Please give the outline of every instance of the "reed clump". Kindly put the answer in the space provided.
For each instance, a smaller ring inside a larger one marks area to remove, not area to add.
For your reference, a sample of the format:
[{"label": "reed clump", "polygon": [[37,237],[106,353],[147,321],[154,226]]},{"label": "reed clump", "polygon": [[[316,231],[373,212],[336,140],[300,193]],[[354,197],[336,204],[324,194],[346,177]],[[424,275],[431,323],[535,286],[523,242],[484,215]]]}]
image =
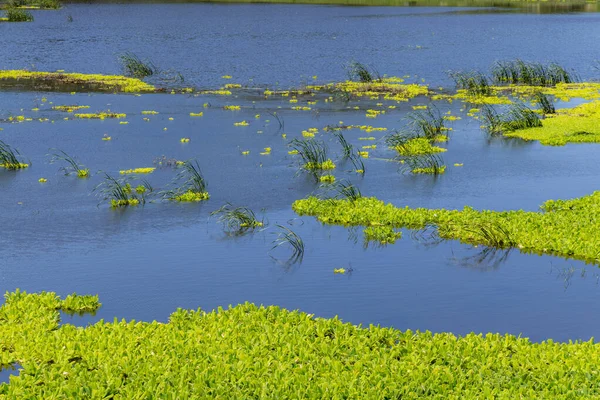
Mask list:
[{"label": "reed clump", "polygon": [[1,140],[0,141],[0,167],[11,170],[15,170],[22,169],[29,167],[29,163],[22,162],[22,158],[19,152],[15,149]]},{"label": "reed clump", "polygon": [[575,75],[556,63],[551,63],[545,64],[537,62],[527,62],[519,59],[508,61],[497,61],[492,68],[492,79],[499,84],[509,84],[539,86],[553,86],[560,83],[572,83],[578,81]]},{"label": "reed clump", "polygon": [[264,226],[264,221],[258,219],[254,211],[247,207],[234,207],[231,203],[227,203],[217,210],[213,211],[211,214],[219,217],[218,222],[222,224],[226,233],[230,235],[240,235]]},{"label": "reed clump", "polygon": [[157,69],[151,61],[147,60],[141,60],[135,53],[127,52],[119,56],[123,71],[125,75],[133,78],[142,79],[154,75],[157,71]]}]

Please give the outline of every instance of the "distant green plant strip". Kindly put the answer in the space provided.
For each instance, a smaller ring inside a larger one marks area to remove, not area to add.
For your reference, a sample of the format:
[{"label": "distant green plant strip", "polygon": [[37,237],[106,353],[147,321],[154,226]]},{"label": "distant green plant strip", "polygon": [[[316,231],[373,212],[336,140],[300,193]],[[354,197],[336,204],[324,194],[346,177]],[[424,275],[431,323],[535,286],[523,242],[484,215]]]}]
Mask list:
[{"label": "distant green plant strip", "polygon": [[[27,294],[19,291],[5,294],[6,302],[0,309],[0,364],[7,367],[18,363],[19,373],[0,385],[0,398],[117,398],[128,399],[153,398],[158,394],[166,398],[211,398],[234,399],[265,398],[357,399],[386,398],[568,398],[593,397],[600,394],[598,381],[600,348],[592,342],[557,343],[552,341],[532,343],[526,338],[497,334],[456,336],[449,333],[403,331],[375,326],[363,328],[333,319],[314,318],[312,315],[273,306],[259,307],[249,303],[210,312],[179,309],[170,316],[168,323],[126,321],[100,322],[84,328],[59,323],[64,302],[54,293]],[[100,306],[95,297],[94,308]]]},{"label": "distant green plant strip", "polygon": [[294,202],[293,210],[300,215],[314,216],[323,223],[340,225],[385,226],[400,228],[422,229],[431,225],[437,226],[439,237],[446,239],[456,239],[474,245],[483,245],[498,248],[517,248],[524,252],[552,254],[567,257],[582,259],[596,264],[600,263],[600,232],[597,228],[600,221],[600,191],[590,195],[570,200],[550,200],[541,205],[541,212],[511,211],[478,211],[466,206],[463,210],[399,208],[372,197],[359,197],[352,199],[320,199],[312,197]]}]

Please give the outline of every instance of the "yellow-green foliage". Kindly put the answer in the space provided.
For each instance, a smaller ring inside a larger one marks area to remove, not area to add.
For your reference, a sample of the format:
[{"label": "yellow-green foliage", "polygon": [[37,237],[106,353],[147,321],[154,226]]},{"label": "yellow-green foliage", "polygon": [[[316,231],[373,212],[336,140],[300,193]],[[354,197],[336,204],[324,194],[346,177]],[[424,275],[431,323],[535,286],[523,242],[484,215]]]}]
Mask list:
[{"label": "yellow-green foliage", "polygon": [[29,166],[29,164],[25,163],[9,163],[8,162],[0,164],[0,167],[13,170],[28,168]]},{"label": "yellow-green foliage", "polygon": [[145,83],[138,79],[121,76],[93,74],[46,72],[39,72],[20,70],[0,70],[0,86],[9,85],[13,85],[30,84],[37,88],[46,90],[50,89],[59,91],[64,87],[70,92],[74,85],[84,91],[101,91],[133,93],[150,92],[155,91],[155,87]]},{"label": "yellow-green foliage", "polygon": [[377,242],[381,244],[392,244],[396,242],[396,240],[401,238],[402,234],[403,233],[395,231],[392,227],[388,226],[370,226],[365,228],[363,232],[365,241],[368,242]]},{"label": "yellow-green foliage", "polygon": [[404,227],[418,230],[432,224],[437,226],[440,237],[447,239],[457,239],[466,243],[483,245],[501,248],[514,247],[524,252],[545,253],[581,259],[600,264],[600,191],[587,196],[570,200],[547,201],[542,206],[540,212],[512,211],[479,211],[469,207],[459,210],[412,208],[399,208],[374,198],[365,197],[354,200],[332,199],[322,200],[312,197],[294,202],[293,209],[297,214],[315,216],[321,222],[330,224],[349,225]]},{"label": "yellow-green foliage", "polygon": [[542,145],[564,145],[569,142],[574,143],[595,143],[600,142],[600,101],[594,101],[569,109],[558,109],[556,114],[547,116],[542,121],[542,127],[531,128],[515,131],[505,135],[511,137],[517,137],[527,140],[539,140]]},{"label": "yellow-green foliage", "polygon": [[208,192],[199,192],[191,190],[189,190],[181,194],[176,196],[171,199],[173,200],[183,202],[197,202],[207,200],[211,197],[210,196]]},{"label": "yellow-green foliage", "polygon": [[319,177],[319,181],[323,183],[334,183],[336,179],[334,175],[327,174],[329,175],[323,175]]},{"label": "yellow-green foliage", "polygon": [[6,294],[6,302],[0,309],[0,363],[5,366],[18,363],[21,370],[6,383],[0,384],[0,397],[26,399],[71,398],[107,398],[134,399],[162,397],[167,398],[203,398],[240,399],[261,398],[360,399],[415,398],[592,398],[600,396],[600,389],[595,378],[599,373],[600,348],[593,341],[562,343],[550,341],[532,343],[526,338],[497,334],[456,336],[452,334],[397,330],[375,326],[364,328],[341,322],[338,318],[324,319],[297,311],[288,311],[275,306],[259,307],[249,303],[210,312],[178,309],[170,317],[168,323],[116,320],[80,328],[67,324],[60,325],[59,311],[65,304],[53,293],[28,294],[17,292]]},{"label": "yellow-green foliage", "polygon": [[368,82],[348,81],[337,83],[327,85],[323,87],[310,87],[316,89],[340,90],[355,96],[364,97],[374,97],[383,96],[384,99],[400,101],[404,101],[419,96],[424,96],[429,94],[429,90],[426,85],[410,84],[403,83],[403,79],[394,77],[390,77],[375,81]]},{"label": "yellow-green foliage", "polygon": [[78,105],[60,105],[56,106],[53,106],[52,109],[60,111],[71,112],[82,109],[86,109],[90,108],[90,106]]},{"label": "yellow-green foliage", "polygon": [[85,168],[86,169],[81,169],[77,170],[77,176],[80,178],[87,178],[90,176],[90,172],[89,169]]},{"label": "yellow-green foliage", "polygon": [[437,146],[433,146],[428,138],[420,137],[411,139],[400,145],[394,147],[400,155],[405,156],[409,156],[430,154],[448,151],[445,149]]},{"label": "yellow-green foliage", "polygon": [[153,172],[156,168],[152,167],[147,167],[145,168],[139,168],[124,170],[120,170],[120,174],[148,174]]},{"label": "yellow-green foliage", "polygon": [[329,159],[325,161],[320,163],[318,162],[309,162],[307,163],[302,167],[308,170],[330,170],[335,169],[336,166],[335,166],[334,162]]},{"label": "yellow-green foliage", "polygon": [[74,117],[82,119],[100,119],[113,118],[118,119],[127,117],[126,116],[126,114],[122,113],[102,112],[100,113],[82,113],[74,114]]},{"label": "yellow-green foliage", "polygon": [[443,165],[436,168],[437,167],[420,167],[411,169],[412,174],[441,174],[445,173],[446,167],[447,166]]}]

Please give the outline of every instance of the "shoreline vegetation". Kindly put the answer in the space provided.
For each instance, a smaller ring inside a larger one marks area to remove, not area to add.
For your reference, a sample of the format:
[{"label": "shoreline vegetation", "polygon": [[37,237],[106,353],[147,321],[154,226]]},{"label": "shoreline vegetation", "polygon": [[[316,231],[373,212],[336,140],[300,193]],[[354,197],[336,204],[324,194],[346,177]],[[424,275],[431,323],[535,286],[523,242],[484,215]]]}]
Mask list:
[{"label": "shoreline vegetation", "polygon": [[117,320],[79,327],[60,321],[60,311],[71,313],[94,313],[101,305],[97,296],[68,295],[64,300],[52,292],[28,293],[18,290],[5,294],[5,302],[0,308],[0,368],[14,370],[7,383],[0,383],[0,398],[144,398],[159,395],[164,397],[241,398],[488,398],[570,398],[599,396],[600,390],[597,381],[600,347],[592,340],[561,343],[548,340],[538,343],[508,334],[468,334],[464,336],[387,328],[372,325],[365,327],[345,323],[337,318],[326,319],[274,306],[258,306],[248,303],[209,312],[179,309],[172,313],[166,323]]}]

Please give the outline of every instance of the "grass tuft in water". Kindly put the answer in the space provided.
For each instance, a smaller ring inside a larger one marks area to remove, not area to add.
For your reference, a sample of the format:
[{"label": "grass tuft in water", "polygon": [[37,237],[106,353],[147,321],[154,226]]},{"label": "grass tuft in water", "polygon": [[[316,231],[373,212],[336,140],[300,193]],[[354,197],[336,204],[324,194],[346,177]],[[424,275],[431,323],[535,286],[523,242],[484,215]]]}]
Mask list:
[{"label": "grass tuft in water", "polygon": [[359,188],[350,182],[346,180],[341,181],[337,182],[332,186],[336,194],[333,198],[340,199],[346,199],[350,201],[355,201],[362,198],[362,194]]},{"label": "grass tuft in water", "polygon": [[68,165],[59,169],[65,173],[65,175],[76,174],[80,178],[87,178],[90,176],[90,172],[88,168],[83,168],[83,165],[78,163],[74,158],[70,156],[65,152],[61,150],[57,150],[57,153],[52,154],[51,163],[59,161],[65,161]]},{"label": "grass tuft in water", "polygon": [[416,136],[421,136],[433,141],[445,131],[444,118],[436,106],[431,106],[426,109],[415,110],[406,116],[409,122],[409,126]]},{"label": "grass tuft in water", "polygon": [[257,219],[254,211],[247,207],[234,207],[231,203],[227,203],[217,210],[212,212],[210,216],[219,215],[218,222],[222,224],[226,233],[232,235],[240,235],[250,231],[264,226],[264,221]]},{"label": "grass tuft in water", "polygon": [[197,202],[210,199],[210,196],[206,190],[207,184],[197,160],[193,161],[186,161],[182,164],[182,168],[175,179],[174,184],[177,185],[177,189],[170,190],[163,193],[163,197],[168,200],[184,202]]},{"label": "grass tuft in water", "polygon": [[433,154],[426,154],[424,155],[408,157],[406,159],[406,165],[403,170],[415,174],[426,174],[439,175],[445,173],[446,167],[443,163],[443,159],[439,155]]},{"label": "grass tuft in water", "polygon": [[311,138],[308,139],[293,139],[290,143],[290,147],[302,158],[302,168],[309,171],[322,170],[329,170],[335,168],[335,164],[329,159],[327,154],[328,150],[326,144]]},{"label": "grass tuft in water", "polygon": [[455,82],[457,89],[461,89],[466,90],[469,95],[476,96],[489,96],[492,92],[488,79],[485,75],[477,71],[472,71],[468,72],[451,72],[449,75]]},{"label": "grass tuft in water", "polygon": [[346,158],[350,157],[353,153],[353,147],[350,143],[349,144],[341,131],[342,130],[333,130],[332,133],[336,138],[342,147],[343,153],[343,157]]},{"label": "grass tuft in water", "polygon": [[103,181],[93,189],[98,192],[103,202],[108,200],[112,208],[117,208],[131,206],[136,206],[140,204],[145,204],[147,194],[153,193],[153,189],[148,181],[142,179],[142,184],[138,185],[137,187],[133,188],[130,182],[126,179],[116,179],[106,173]]},{"label": "grass tuft in water", "polygon": [[531,109],[523,104],[512,104],[506,114],[502,114],[502,130],[508,132],[523,129],[542,126],[539,116]]},{"label": "grass tuft in water", "polygon": [[157,70],[153,63],[147,60],[141,60],[135,53],[127,52],[119,56],[120,61],[125,75],[131,77],[141,79],[155,74]]},{"label": "grass tuft in water", "polygon": [[12,170],[27,168],[29,164],[21,162],[21,158],[20,154],[17,150],[12,148],[11,146],[0,140],[0,167]]},{"label": "grass tuft in water", "polygon": [[556,110],[553,102],[550,96],[546,95],[542,91],[537,91],[534,95],[534,102],[539,105],[540,108],[545,115],[550,114],[555,114]]},{"label": "grass tuft in water", "polygon": [[355,61],[349,63],[347,70],[348,78],[350,81],[354,81],[366,83],[376,81],[381,81],[381,78],[378,72],[370,68],[366,65]]},{"label": "grass tuft in water", "polygon": [[305,249],[303,240],[294,232],[288,228],[284,226],[278,224],[276,225],[279,229],[278,236],[273,242],[273,246],[271,250],[283,245],[287,245],[290,246],[293,252],[288,261],[292,263],[302,261]]}]

